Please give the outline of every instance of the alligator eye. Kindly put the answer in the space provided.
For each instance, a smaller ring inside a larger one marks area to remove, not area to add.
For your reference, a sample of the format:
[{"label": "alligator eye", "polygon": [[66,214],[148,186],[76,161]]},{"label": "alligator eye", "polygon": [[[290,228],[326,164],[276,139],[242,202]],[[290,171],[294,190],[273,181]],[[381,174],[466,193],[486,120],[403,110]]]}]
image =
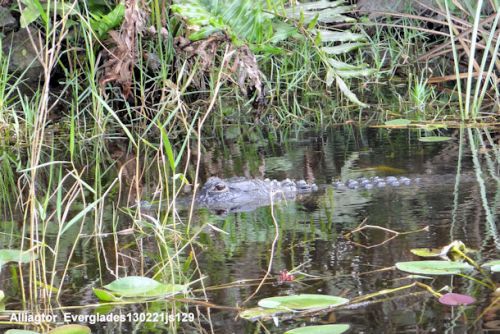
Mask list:
[{"label": "alligator eye", "polygon": [[218,184],[214,186],[215,190],[220,192],[221,191],[222,191],[226,190],[226,186],[223,184]]}]

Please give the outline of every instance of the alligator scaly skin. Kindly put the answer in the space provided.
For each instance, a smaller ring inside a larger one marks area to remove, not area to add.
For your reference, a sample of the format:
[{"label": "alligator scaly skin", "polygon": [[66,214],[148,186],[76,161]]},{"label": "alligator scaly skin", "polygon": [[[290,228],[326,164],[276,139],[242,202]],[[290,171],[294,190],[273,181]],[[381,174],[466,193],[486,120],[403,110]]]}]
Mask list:
[{"label": "alligator scaly skin", "polygon": [[309,184],[303,180],[298,181],[294,181],[287,179],[281,181],[265,179],[266,180],[239,178],[223,179],[216,177],[211,177],[202,188],[196,200],[197,204],[202,207],[206,207],[215,210],[227,210],[228,212],[249,211],[261,206],[269,205],[276,201],[287,199],[293,200],[298,195],[313,192],[319,188],[314,184]]},{"label": "alligator scaly skin", "polygon": [[350,179],[346,182],[336,181],[333,184],[334,188],[341,190],[354,189],[360,188],[370,190],[368,189],[391,187],[408,186],[414,184],[419,184],[421,180],[420,178],[411,179],[405,176],[397,177],[393,176],[383,177],[376,176],[368,178],[364,177],[356,179]]}]

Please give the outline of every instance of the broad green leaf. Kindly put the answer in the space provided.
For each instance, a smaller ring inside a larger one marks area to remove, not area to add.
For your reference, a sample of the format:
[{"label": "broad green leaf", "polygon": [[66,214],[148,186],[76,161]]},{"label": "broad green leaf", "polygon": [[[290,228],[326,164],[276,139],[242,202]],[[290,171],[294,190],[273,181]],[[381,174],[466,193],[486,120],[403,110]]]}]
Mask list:
[{"label": "broad green leaf", "polygon": [[442,249],[440,248],[434,248],[436,249],[430,248],[417,248],[415,249],[411,249],[410,252],[420,257],[439,257],[441,254]]},{"label": "broad green leaf", "polygon": [[199,31],[192,33],[188,36],[191,41],[196,41],[208,38],[209,36],[223,30],[221,28],[213,27],[208,26],[210,27],[204,27],[199,30]]},{"label": "broad green leaf", "polygon": [[162,286],[162,283],[147,277],[133,276],[129,276],[127,277],[118,279],[114,281],[109,284],[104,286],[104,288],[117,293],[124,296],[130,295],[134,296],[141,295],[149,291],[152,291]]},{"label": "broad green leaf", "polygon": [[116,296],[112,293],[108,291],[103,289],[93,288],[93,291],[97,298],[102,301],[107,302],[113,302],[121,300],[122,299]]},{"label": "broad green leaf", "polygon": [[56,328],[48,332],[48,334],[90,334],[91,332],[90,328],[86,326],[74,324],[70,324],[72,325],[66,325],[59,327]]},{"label": "broad green leaf", "polygon": [[418,140],[421,142],[439,142],[448,141],[452,139],[452,137],[442,136],[429,136],[427,137],[420,137]]},{"label": "broad green leaf", "polygon": [[[273,32],[272,16],[263,10],[269,10],[265,3],[251,0],[229,1],[180,0],[176,0],[170,7],[174,14],[180,17],[190,27],[192,31],[201,31],[203,28],[205,33],[212,31],[224,31],[230,36],[233,42],[240,40],[247,42],[259,44],[272,38]],[[188,36],[192,40],[201,36],[195,32],[194,36]]]},{"label": "broad green leaf", "polygon": [[39,334],[39,332],[32,331],[28,330],[12,329],[5,331],[5,334]]},{"label": "broad green leaf", "polygon": [[48,4],[44,2],[43,4],[38,0],[21,0],[25,7],[21,11],[20,24],[21,28],[25,28],[41,16],[44,22],[47,20],[47,15],[52,13],[47,13],[47,9],[55,10],[59,16],[63,17],[69,15],[74,15],[79,13],[79,8],[77,3],[68,3],[60,2]]},{"label": "broad green leaf", "polygon": [[388,126],[408,126],[413,121],[406,119],[393,119],[395,120],[390,120],[385,122],[384,124]]},{"label": "broad green leaf", "polygon": [[187,290],[187,286],[175,284],[164,284],[146,277],[134,276],[130,276],[118,279],[103,287],[111,291],[116,295],[123,297],[153,297],[176,294]]},{"label": "broad green leaf", "polygon": [[421,257],[440,257],[445,260],[449,260],[453,261],[462,260],[463,258],[462,253],[468,254],[474,252],[474,250],[466,247],[461,241],[456,240],[445,246],[441,248],[421,248],[411,249],[410,251],[414,254]]},{"label": "broad green leaf", "polygon": [[40,17],[40,12],[36,5],[35,5],[33,1],[26,1],[26,0],[22,2],[26,5],[25,6],[21,11],[20,24],[21,28],[25,28],[30,24]]},{"label": "broad green leaf", "polygon": [[360,34],[353,33],[348,31],[334,31],[326,30],[320,29],[322,30],[316,30],[316,33],[319,34],[323,43],[332,42],[363,42],[366,40],[364,35]]},{"label": "broad green leaf", "polygon": [[350,326],[349,324],[330,324],[332,325],[327,325],[307,326],[298,328],[287,331],[285,334],[341,334],[349,330]]},{"label": "broad green leaf", "polygon": [[37,257],[33,252],[29,251],[15,250],[5,249],[1,249],[0,252],[0,267],[4,264],[9,262],[13,262],[28,263],[36,259]]},{"label": "broad green leaf", "polygon": [[314,309],[325,308],[333,306],[338,306],[349,302],[349,300],[341,297],[316,294],[298,294],[300,295],[283,296],[266,298],[259,301],[258,306],[266,308],[278,308],[290,310],[299,310]]},{"label": "broad green leaf", "polygon": [[90,21],[91,28],[94,30],[98,37],[103,37],[107,33],[114,28],[118,26],[122,23],[125,13],[125,5],[121,2],[110,12],[104,15],[97,13],[92,13],[91,15],[92,17]]},{"label": "broad green leaf", "polygon": [[335,79],[339,88],[346,97],[352,102],[356,104],[361,107],[367,107],[367,105],[366,104],[361,102],[357,97],[347,86],[340,76],[336,75]]},{"label": "broad green leaf", "polygon": [[253,321],[262,318],[269,318],[279,314],[285,312],[285,310],[277,308],[268,308],[257,307],[253,308],[247,309],[239,313],[239,316],[244,319]]},{"label": "broad green leaf", "polygon": [[0,301],[2,301],[5,297],[5,295],[3,291],[1,289],[0,292]]},{"label": "broad green leaf", "polygon": [[428,275],[450,275],[459,274],[466,271],[473,269],[473,267],[467,263],[447,261],[430,260],[428,261],[420,261],[400,262],[396,263],[396,268],[403,271],[415,274]]},{"label": "broad green leaf", "polygon": [[350,52],[360,47],[365,45],[365,43],[357,42],[353,42],[351,43],[344,43],[336,46],[326,47],[321,48],[324,52],[330,55],[337,55]]}]

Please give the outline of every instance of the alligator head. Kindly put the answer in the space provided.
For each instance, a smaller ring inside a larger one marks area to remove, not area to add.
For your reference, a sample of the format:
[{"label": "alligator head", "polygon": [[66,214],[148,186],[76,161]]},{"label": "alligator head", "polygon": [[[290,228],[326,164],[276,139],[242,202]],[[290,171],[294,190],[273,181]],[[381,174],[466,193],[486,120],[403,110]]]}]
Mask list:
[{"label": "alligator head", "polygon": [[272,204],[272,202],[284,199],[295,199],[296,195],[300,193],[311,192],[318,188],[314,185],[310,185],[303,181],[299,181],[295,182],[288,179],[282,181],[239,178],[233,178],[225,180],[217,177],[211,177],[205,184],[198,195],[197,202],[200,206],[216,210],[221,210],[228,212],[251,211],[258,207]]}]

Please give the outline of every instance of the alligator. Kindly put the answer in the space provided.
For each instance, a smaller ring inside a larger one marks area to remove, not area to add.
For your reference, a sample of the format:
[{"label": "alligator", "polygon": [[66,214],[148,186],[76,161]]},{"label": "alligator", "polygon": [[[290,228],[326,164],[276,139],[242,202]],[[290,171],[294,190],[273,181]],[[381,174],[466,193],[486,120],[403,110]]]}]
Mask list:
[{"label": "alligator", "polygon": [[[316,184],[308,183],[304,180],[294,181],[287,179],[281,181],[265,179],[249,179],[241,177],[237,177],[228,179],[223,179],[216,177],[210,177],[202,188],[196,199],[197,206],[208,208],[216,212],[223,213],[233,212],[250,211],[262,206],[267,206],[279,201],[286,200],[294,200],[301,195],[315,192],[320,189]],[[393,176],[383,177],[374,176],[369,178],[350,179],[345,182],[337,181],[333,182],[333,187],[339,191],[343,191],[360,188],[368,190],[377,188],[407,186],[420,183],[420,178],[397,177]]]},{"label": "alligator", "polygon": [[[395,176],[379,177],[381,176],[362,177],[345,181],[335,181],[330,185],[326,185],[319,187],[313,183],[309,183],[304,180],[295,181],[288,179],[281,181],[266,179],[250,179],[242,177],[236,177],[225,179],[214,177],[209,178],[196,196],[195,201],[196,206],[200,208],[206,208],[218,214],[225,214],[235,212],[248,212],[264,206],[268,206],[281,201],[301,199],[306,195],[331,186],[338,192],[346,192],[355,190],[368,191],[378,189],[415,186],[419,187],[427,183],[433,185],[444,180],[442,174],[438,180],[434,177],[425,176],[426,183],[419,177]],[[150,209],[154,206],[145,200],[137,204],[144,209]],[[186,199],[177,199],[180,206],[189,205],[192,200]]]}]

